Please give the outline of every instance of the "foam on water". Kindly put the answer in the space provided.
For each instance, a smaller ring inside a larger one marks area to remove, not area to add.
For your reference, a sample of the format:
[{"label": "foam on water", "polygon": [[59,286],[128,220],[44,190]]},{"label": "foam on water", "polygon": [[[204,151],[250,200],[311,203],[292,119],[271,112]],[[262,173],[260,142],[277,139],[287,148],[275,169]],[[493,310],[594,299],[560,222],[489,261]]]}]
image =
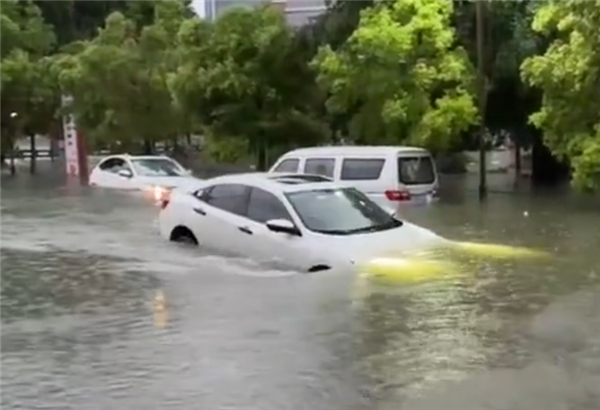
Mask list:
[{"label": "foam on water", "polygon": [[156,227],[154,215],[142,208],[142,214],[135,217],[127,208],[119,218],[111,218],[110,224],[100,224],[101,218],[94,219],[93,215],[62,215],[49,218],[21,218],[8,215],[3,218],[2,247],[7,249],[42,252],[55,251],[82,252],[128,260],[120,263],[121,267],[138,270],[157,272],[166,271],[176,274],[189,274],[210,273],[217,264],[221,273],[263,278],[292,276],[299,272],[284,269],[280,269],[245,258],[233,258],[215,254],[207,254],[206,250],[170,243],[159,236]]}]

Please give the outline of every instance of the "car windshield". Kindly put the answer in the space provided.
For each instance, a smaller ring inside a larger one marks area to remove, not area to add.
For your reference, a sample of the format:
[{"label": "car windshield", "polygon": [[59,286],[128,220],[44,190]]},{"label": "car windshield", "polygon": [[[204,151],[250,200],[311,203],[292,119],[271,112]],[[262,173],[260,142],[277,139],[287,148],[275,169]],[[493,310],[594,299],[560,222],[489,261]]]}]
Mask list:
[{"label": "car windshield", "polygon": [[402,222],[396,219],[364,194],[354,188],[335,188],[331,189],[325,189],[296,192],[285,194],[289,201],[304,224],[309,230],[320,233],[334,235],[347,235],[388,230],[401,226]]},{"label": "car windshield", "polygon": [[152,177],[177,177],[186,175],[185,170],[173,160],[166,158],[150,158],[146,159],[133,159],[132,163],[138,175]]}]

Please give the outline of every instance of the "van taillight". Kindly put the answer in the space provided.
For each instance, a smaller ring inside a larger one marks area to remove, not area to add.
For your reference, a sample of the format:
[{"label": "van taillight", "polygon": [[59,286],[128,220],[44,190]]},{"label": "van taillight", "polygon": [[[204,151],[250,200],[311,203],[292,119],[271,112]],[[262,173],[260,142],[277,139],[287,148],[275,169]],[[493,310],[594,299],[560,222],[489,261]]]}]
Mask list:
[{"label": "van taillight", "polygon": [[411,199],[410,193],[408,191],[390,190],[386,190],[385,193],[387,199],[391,201],[407,201]]}]

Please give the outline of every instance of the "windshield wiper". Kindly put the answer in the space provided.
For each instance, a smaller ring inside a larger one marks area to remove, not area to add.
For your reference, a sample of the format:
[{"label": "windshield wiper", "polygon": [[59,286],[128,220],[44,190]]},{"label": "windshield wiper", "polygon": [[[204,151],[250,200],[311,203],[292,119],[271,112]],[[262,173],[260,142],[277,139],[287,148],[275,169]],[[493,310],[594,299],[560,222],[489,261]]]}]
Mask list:
[{"label": "windshield wiper", "polygon": [[314,232],[315,232],[328,235],[346,235],[351,234],[353,230],[314,230]]},{"label": "windshield wiper", "polygon": [[394,219],[394,222],[377,225],[358,228],[346,230],[315,230],[315,232],[328,235],[349,235],[365,233],[370,233],[383,231],[395,228],[401,226],[402,222]]},{"label": "windshield wiper", "polygon": [[387,223],[376,225],[370,226],[362,228],[359,228],[349,231],[350,234],[380,232],[396,228],[402,226],[403,223],[400,220],[393,219]]}]

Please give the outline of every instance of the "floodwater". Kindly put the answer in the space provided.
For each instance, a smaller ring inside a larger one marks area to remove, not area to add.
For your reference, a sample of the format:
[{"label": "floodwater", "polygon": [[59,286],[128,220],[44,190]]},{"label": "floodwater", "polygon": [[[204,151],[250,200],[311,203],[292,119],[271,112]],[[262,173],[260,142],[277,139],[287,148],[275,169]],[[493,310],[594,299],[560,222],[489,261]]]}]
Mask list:
[{"label": "floodwater", "polygon": [[2,180],[1,382],[2,410],[218,409],[227,410],[395,410],[504,409],[593,410],[600,408],[600,215],[595,209],[547,195],[491,195],[486,205],[479,205],[472,195],[455,195],[430,207],[406,210],[406,217],[452,238],[534,246],[554,253],[551,262],[491,262],[461,282],[376,289],[358,296],[353,290],[353,275],[347,272],[300,273],[270,270],[243,259],[232,259],[164,242],[154,231],[155,209],[135,195],[65,186],[48,176],[28,177]]}]

